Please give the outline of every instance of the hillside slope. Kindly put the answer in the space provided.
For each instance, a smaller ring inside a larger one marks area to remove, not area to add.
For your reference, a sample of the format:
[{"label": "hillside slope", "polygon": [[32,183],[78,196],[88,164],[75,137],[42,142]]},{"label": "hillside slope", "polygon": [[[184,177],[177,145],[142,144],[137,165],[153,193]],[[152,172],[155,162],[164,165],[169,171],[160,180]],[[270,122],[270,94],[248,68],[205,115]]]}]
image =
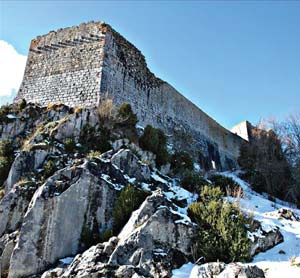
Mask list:
[{"label": "hillside slope", "polygon": [[[290,278],[298,278],[300,274],[300,210],[291,204],[283,202],[277,199],[274,201],[269,200],[267,196],[259,194],[253,191],[248,183],[238,177],[239,172],[223,172],[222,175],[232,178],[243,188],[244,193],[244,197],[239,199],[229,198],[229,201],[234,202],[238,202],[240,206],[245,213],[253,215],[255,219],[262,223],[265,231],[271,230],[278,226],[284,238],[283,242],[264,252],[255,255],[250,265],[255,265],[263,269],[267,278],[277,278],[286,276]],[[181,268],[173,271],[173,278],[195,277],[192,270],[195,265],[191,263],[188,263]],[[251,238],[255,235],[249,234],[250,238]],[[256,234],[256,236],[261,236],[263,235]]]}]

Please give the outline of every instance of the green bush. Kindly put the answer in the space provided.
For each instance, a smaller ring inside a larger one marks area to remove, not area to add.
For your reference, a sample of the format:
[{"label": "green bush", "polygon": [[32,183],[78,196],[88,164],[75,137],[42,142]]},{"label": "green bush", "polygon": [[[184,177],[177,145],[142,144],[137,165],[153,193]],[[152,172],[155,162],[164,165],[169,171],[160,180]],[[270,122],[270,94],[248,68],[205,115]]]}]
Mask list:
[{"label": "green bush", "polygon": [[191,157],[187,152],[181,151],[180,152],[176,152],[172,155],[171,160],[171,168],[172,168],[174,173],[176,174],[185,172],[187,170],[193,170],[194,166],[193,165],[193,161]]},{"label": "green bush", "polygon": [[3,156],[8,158],[12,158],[14,155],[14,149],[13,145],[12,140],[6,139],[2,139],[4,140],[0,140],[0,156]]},{"label": "green bush", "polygon": [[3,122],[1,123],[5,123],[9,122],[9,118],[8,120],[7,116],[10,112],[10,108],[9,105],[2,105],[4,106],[0,107],[0,123]]},{"label": "green bush", "polygon": [[70,153],[74,152],[75,148],[76,148],[76,144],[74,139],[72,138],[68,138],[64,143],[65,148],[66,152]]},{"label": "green bush", "polygon": [[99,243],[108,241],[113,235],[112,230],[110,229],[106,229],[101,232],[99,232],[98,225],[95,223],[92,228],[86,225],[84,226],[81,232],[81,236],[80,241],[84,248],[85,249],[89,248],[90,247]]},{"label": "green bush", "polygon": [[0,187],[1,187],[7,178],[7,177],[9,173],[11,164],[8,158],[6,157],[0,156]]},{"label": "green bush", "polygon": [[113,234],[116,235],[120,232],[124,225],[126,224],[130,217],[132,212],[138,208],[145,199],[147,197],[148,193],[145,191],[137,189],[135,187],[131,185],[127,185],[127,186],[123,188],[118,198],[117,198],[113,212]]},{"label": "green bush", "polygon": [[95,231],[87,226],[84,226],[81,232],[81,236],[80,240],[83,245],[84,245],[84,249],[86,249],[90,247],[99,243],[99,236],[97,231]]},{"label": "green bush", "polygon": [[109,240],[113,235],[113,233],[111,229],[106,229],[102,231],[99,235],[99,242],[105,242]]},{"label": "green bush", "polygon": [[44,170],[44,175],[45,177],[49,177],[52,176],[57,169],[57,168],[54,162],[52,161],[54,160],[48,160],[46,164],[45,164],[43,168]]},{"label": "green bush", "polygon": [[79,142],[82,146],[82,151],[88,154],[91,150],[96,151],[103,153],[111,149],[110,138],[110,130],[104,126],[96,130],[96,127],[91,127],[88,123],[84,125],[84,126],[80,133]]},{"label": "green bush", "polygon": [[18,106],[19,110],[22,110],[26,107],[27,103],[25,99],[23,99],[19,101]]},{"label": "green bush", "polygon": [[135,128],[135,126],[138,121],[136,114],[132,111],[131,105],[127,103],[122,103],[119,108],[118,112],[118,116],[120,123],[121,124],[127,127],[131,128]]},{"label": "green bush", "polygon": [[[232,178],[223,176],[221,175],[214,175],[210,177],[210,181],[216,186],[220,187],[223,193],[231,196],[236,197],[238,197],[234,195],[238,193],[236,192],[241,192],[242,194],[242,190],[238,183],[235,182]],[[240,197],[242,197],[241,195]]]},{"label": "green bush", "polygon": [[288,194],[293,182],[292,173],[284,151],[283,150],[283,146],[279,136],[272,130],[267,131],[259,128],[260,127],[254,127],[251,131],[252,137],[250,143],[246,142],[241,145],[238,161],[241,168],[246,171],[244,178],[246,178],[257,192],[265,192],[283,200]]},{"label": "green bush", "polygon": [[192,220],[197,223],[197,232],[194,238],[194,245],[196,256],[199,257],[203,256],[208,262],[211,262],[219,260],[227,263],[235,261],[239,261],[244,262],[250,260],[250,242],[247,236],[246,225],[249,222],[240,210],[237,205],[222,201],[223,196],[224,196],[220,188],[214,187],[204,186],[200,194],[200,200],[190,205],[188,213]]},{"label": "green bush", "polygon": [[186,171],[185,171],[181,180],[181,186],[187,190],[191,192],[199,192],[203,186],[207,184],[207,181],[197,173],[193,171],[188,170]]},{"label": "green bush", "polygon": [[12,141],[7,139],[3,139],[5,140],[0,140],[0,187],[1,187],[7,178],[8,174],[9,174],[10,168],[13,162],[14,158],[14,147]]},{"label": "green bush", "polygon": [[151,125],[147,125],[142,136],[140,137],[139,142],[140,147],[145,150],[153,152],[156,156],[156,165],[159,167],[168,163],[169,159],[169,155],[166,147],[167,139],[163,131],[160,129],[153,128]]}]

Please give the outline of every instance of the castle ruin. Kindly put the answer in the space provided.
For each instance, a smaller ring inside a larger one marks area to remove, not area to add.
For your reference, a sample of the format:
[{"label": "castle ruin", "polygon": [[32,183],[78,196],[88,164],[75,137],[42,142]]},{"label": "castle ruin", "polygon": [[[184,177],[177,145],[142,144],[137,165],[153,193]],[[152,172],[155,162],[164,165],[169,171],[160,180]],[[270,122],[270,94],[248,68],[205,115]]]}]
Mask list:
[{"label": "castle ruin", "polygon": [[[106,97],[112,98],[115,104],[119,105],[124,102],[130,103],[133,109],[137,113],[140,125],[145,126],[149,124],[165,131],[176,144],[181,141],[185,143],[178,147],[192,150],[199,153],[202,167],[207,168],[228,169],[236,166],[239,149],[243,139],[223,127],[178,92],[170,85],[158,78],[148,69],[145,58],[138,49],[108,25],[102,22],[89,22],[73,27],[53,31],[43,36],[39,36],[31,41],[24,77],[15,101],[25,98],[27,102],[34,102],[44,105],[55,102],[61,102],[71,106],[97,106]],[[185,140],[176,140],[183,137]]]}]

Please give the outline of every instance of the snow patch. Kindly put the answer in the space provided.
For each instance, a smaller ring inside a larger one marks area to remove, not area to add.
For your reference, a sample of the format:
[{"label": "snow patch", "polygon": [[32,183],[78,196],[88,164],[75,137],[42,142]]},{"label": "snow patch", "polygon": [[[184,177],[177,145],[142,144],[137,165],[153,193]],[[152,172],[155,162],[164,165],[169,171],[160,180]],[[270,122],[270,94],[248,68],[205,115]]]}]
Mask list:
[{"label": "snow patch", "polygon": [[67,265],[71,264],[74,258],[75,257],[65,257],[67,258],[60,259],[59,262],[63,263],[63,264]]}]

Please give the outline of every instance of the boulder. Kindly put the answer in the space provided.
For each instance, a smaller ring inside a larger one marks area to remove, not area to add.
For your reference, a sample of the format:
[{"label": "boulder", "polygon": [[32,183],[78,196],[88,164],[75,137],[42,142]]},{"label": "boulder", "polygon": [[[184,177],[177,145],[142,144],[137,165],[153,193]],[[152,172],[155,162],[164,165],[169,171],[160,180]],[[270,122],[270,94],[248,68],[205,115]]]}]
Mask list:
[{"label": "boulder", "polygon": [[122,149],[112,156],[111,161],[112,163],[127,175],[134,178],[138,181],[149,181],[151,176],[151,172],[149,166],[141,162],[138,157],[134,154],[128,149]]},{"label": "boulder", "polygon": [[100,243],[90,248],[82,254],[77,255],[69,267],[61,273],[61,268],[56,268],[50,272],[56,271],[54,275],[50,276],[49,271],[43,274],[43,278],[54,277],[73,278],[122,277],[170,277],[172,269],[179,266],[191,257],[191,252],[190,248],[191,244],[190,239],[194,231],[194,227],[190,222],[185,223],[179,214],[168,200],[166,200],[160,191],[156,191],[144,201],[140,208],[134,212],[126,225],[117,237],[112,237],[107,243]]},{"label": "boulder", "polygon": [[112,271],[117,268],[111,268],[107,263],[111,254],[113,251],[118,241],[118,237],[112,237],[109,241],[104,243],[100,243],[90,248],[82,254],[76,256],[71,265],[64,271],[63,275],[56,277],[65,277],[63,278],[72,277],[98,277],[95,272],[101,273],[101,272],[105,273],[111,270]]},{"label": "boulder", "polygon": [[99,123],[99,118],[98,113],[96,109],[82,109],[82,111],[78,114],[76,113],[70,114],[61,119],[54,129],[53,128],[50,132],[50,137],[62,142],[63,141],[67,138],[78,138],[80,135],[82,128],[87,124],[88,124],[93,127],[97,126]]},{"label": "boulder", "polygon": [[5,191],[8,192],[13,186],[16,183],[27,173],[35,170],[39,168],[44,162],[49,152],[48,150],[37,149],[33,151],[23,151],[18,154],[13,163],[10,170],[7,180]]},{"label": "boulder", "polygon": [[271,228],[265,228],[259,224],[259,227],[253,232],[248,233],[249,236],[251,241],[251,246],[250,255],[253,256],[261,252],[264,252],[269,249],[280,243],[284,240],[283,236],[280,231],[280,229],[276,226],[275,226]]},{"label": "boulder", "polygon": [[269,213],[269,215],[277,217],[278,219],[282,219],[282,218],[287,220],[294,221],[300,221],[300,217],[291,210],[286,208],[281,208],[277,210],[277,211]]},{"label": "boulder", "polygon": [[[86,233],[92,233],[96,228],[100,234],[100,231],[109,227],[116,194],[116,190],[112,184],[94,175],[85,167],[77,167],[70,169],[65,169],[48,179],[46,183],[37,190],[33,197],[29,208],[25,216],[20,232],[20,237],[11,257],[9,274],[9,278],[16,278],[37,273],[45,269],[50,265],[54,263],[57,259],[76,254],[78,252],[85,237],[89,237]],[[63,239],[63,243],[59,239]]]},{"label": "boulder", "polygon": [[36,183],[29,181],[21,182],[14,185],[12,189],[0,200],[0,237],[5,233],[9,233],[14,231],[20,227],[29,204],[34,193],[37,188]]},{"label": "boulder", "polygon": [[15,246],[17,240],[18,234],[18,232],[13,232],[15,233],[7,234],[4,235],[0,238],[0,277],[2,277],[1,275],[3,275],[8,272],[9,268],[10,261],[11,255]]},{"label": "boulder", "polygon": [[201,265],[197,265],[193,268],[191,273],[190,278],[265,278],[264,273],[261,269],[256,266],[245,265],[238,263],[233,263],[227,264],[220,262],[211,262],[213,263],[208,263]]},{"label": "boulder", "polygon": [[145,151],[135,144],[130,142],[128,139],[124,138],[123,139],[119,139],[114,142],[113,141],[112,147],[114,151],[117,151],[123,148],[125,148],[130,149],[130,150],[138,155],[141,161],[144,161],[148,163],[146,164],[150,164],[152,165],[155,160],[156,156],[156,155],[149,151]]},{"label": "boulder", "polygon": [[155,277],[158,275],[161,277],[169,277],[172,268],[186,262],[191,255],[191,239],[194,232],[194,226],[190,223],[185,223],[180,215],[174,211],[172,207],[159,191],[147,198],[138,210],[134,212],[128,222],[119,235],[119,242],[111,256],[108,263],[112,265],[132,265],[138,268],[140,273],[146,276]]}]

